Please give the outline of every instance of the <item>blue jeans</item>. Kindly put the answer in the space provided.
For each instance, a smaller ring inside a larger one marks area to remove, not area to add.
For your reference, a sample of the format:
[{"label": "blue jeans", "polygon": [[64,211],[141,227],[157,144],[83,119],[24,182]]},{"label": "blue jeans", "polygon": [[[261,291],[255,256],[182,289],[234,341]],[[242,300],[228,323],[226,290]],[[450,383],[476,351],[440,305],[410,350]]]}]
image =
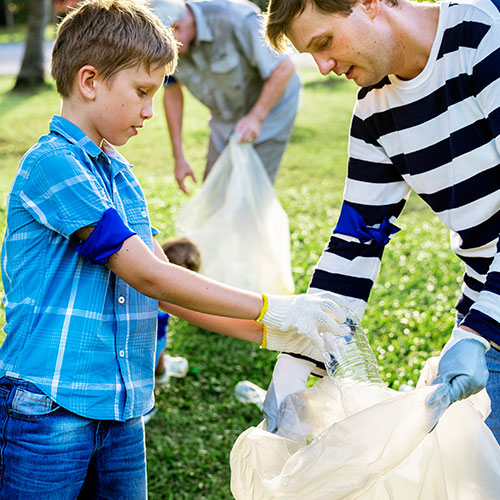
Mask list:
[{"label": "blue jeans", "polygon": [[491,400],[491,412],[486,421],[486,423],[499,443],[500,445],[500,352],[492,348],[490,348],[486,355],[487,366],[489,371],[489,376],[486,388],[488,394]]},{"label": "blue jeans", "polygon": [[123,422],[87,419],[67,411],[46,396],[31,383],[3,376],[0,380],[0,500],[61,500],[81,498],[101,498],[131,500],[147,499],[145,440],[142,417]]}]

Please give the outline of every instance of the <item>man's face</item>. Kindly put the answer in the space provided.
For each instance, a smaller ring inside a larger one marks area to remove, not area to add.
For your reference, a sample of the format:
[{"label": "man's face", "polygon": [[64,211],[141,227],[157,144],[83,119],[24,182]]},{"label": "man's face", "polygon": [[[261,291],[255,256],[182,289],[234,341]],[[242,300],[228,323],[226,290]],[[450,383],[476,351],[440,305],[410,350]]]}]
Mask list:
[{"label": "man's face", "polygon": [[190,46],[194,39],[193,32],[190,26],[183,20],[172,22],[171,27],[176,40],[180,43],[178,50],[179,55],[181,56],[185,54],[189,51]]},{"label": "man's face", "polygon": [[386,44],[381,36],[385,32],[378,15],[380,4],[379,0],[365,0],[357,2],[350,15],[329,13],[318,10],[310,1],[304,11],[292,21],[286,35],[298,51],[310,53],[313,57],[321,73],[326,75],[332,72],[340,76],[344,75],[360,86],[367,86],[377,83],[390,72],[390,45]]}]

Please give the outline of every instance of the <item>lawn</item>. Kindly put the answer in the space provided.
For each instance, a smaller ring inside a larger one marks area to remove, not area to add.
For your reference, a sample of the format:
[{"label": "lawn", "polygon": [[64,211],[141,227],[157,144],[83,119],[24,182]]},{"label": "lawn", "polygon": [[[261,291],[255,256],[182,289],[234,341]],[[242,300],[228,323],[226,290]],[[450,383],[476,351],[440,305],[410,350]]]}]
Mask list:
[{"label": "lawn", "polygon": [[[147,426],[148,466],[150,496],[151,500],[230,500],[228,458],[233,442],[242,431],[261,420],[258,408],[241,404],[234,397],[234,386],[239,380],[248,379],[266,388],[271,376],[275,354],[233,339],[202,331],[180,320],[172,319],[169,329],[169,353],[189,358],[190,372],[185,379],[175,379],[157,392],[158,413]],[[430,355],[438,353],[453,324],[453,305],[458,295],[462,267],[448,248],[448,232],[420,200],[414,195],[397,223],[403,230],[394,236],[386,251],[381,273],[373,291],[363,322],[379,362],[383,379],[396,390],[402,384],[415,384],[424,361]],[[297,122],[276,183],[276,192],[290,219],[293,273],[297,292],[306,291],[312,270],[335,225],[341,202],[346,163],[347,137],[351,112],[355,97],[355,87],[349,82],[333,77],[322,77],[316,70],[303,69],[304,92]],[[0,235],[4,233],[7,194],[21,156],[47,128],[49,117],[59,111],[59,100],[52,87],[30,96],[8,93],[14,82],[12,78],[0,78]],[[156,98],[156,114],[137,138],[119,150],[136,166],[134,170],[145,190],[153,223],[161,232],[160,239],[174,235],[173,220],[186,197],[177,189],[172,173],[172,164],[160,99]],[[207,111],[199,104],[188,97],[184,125],[186,150],[197,175],[201,178],[207,141]],[[4,322],[3,308],[0,312],[0,327]]]}]

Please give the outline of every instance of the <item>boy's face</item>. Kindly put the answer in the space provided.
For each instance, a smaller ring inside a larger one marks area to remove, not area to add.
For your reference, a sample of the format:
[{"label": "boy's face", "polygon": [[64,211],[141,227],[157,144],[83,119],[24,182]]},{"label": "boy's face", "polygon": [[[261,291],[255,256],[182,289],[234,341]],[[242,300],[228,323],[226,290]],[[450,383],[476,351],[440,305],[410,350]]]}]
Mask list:
[{"label": "boy's face", "polygon": [[133,136],[138,135],[138,129],[142,127],[145,121],[153,117],[153,96],[162,84],[165,73],[164,65],[154,68],[149,72],[141,66],[121,70],[110,79],[106,81],[98,77],[94,82],[95,94],[91,118],[90,130],[86,132],[93,141],[100,145],[103,139],[115,146],[122,146]]},{"label": "boy's face", "polygon": [[348,15],[331,13],[320,11],[310,1],[302,13],[293,19],[286,35],[299,52],[307,52],[312,55],[321,73],[326,75],[332,72],[339,76],[345,75],[349,79],[354,80],[357,85],[362,86],[372,85],[378,82],[389,73],[391,62],[391,47],[384,43],[383,32],[380,28],[380,24],[376,11],[378,2],[370,0],[361,0],[353,6],[352,13]]}]

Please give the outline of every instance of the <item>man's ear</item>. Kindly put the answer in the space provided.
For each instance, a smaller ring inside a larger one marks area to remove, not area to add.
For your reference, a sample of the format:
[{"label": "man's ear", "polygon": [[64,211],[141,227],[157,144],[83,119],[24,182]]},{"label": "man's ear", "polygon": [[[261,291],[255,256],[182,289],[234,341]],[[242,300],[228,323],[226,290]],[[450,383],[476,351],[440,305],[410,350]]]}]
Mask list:
[{"label": "man's ear", "polygon": [[81,67],[77,75],[77,84],[81,94],[85,99],[91,100],[95,100],[96,91],[95,87],[98,74],[98,72],[93,65],[86,65]]},{"label": "man's ear", "polygon": [[379,14],[381,6],[381,2],[385,0],[361,0],[361,5],[362,7],[369,16],[373,19]]}]

